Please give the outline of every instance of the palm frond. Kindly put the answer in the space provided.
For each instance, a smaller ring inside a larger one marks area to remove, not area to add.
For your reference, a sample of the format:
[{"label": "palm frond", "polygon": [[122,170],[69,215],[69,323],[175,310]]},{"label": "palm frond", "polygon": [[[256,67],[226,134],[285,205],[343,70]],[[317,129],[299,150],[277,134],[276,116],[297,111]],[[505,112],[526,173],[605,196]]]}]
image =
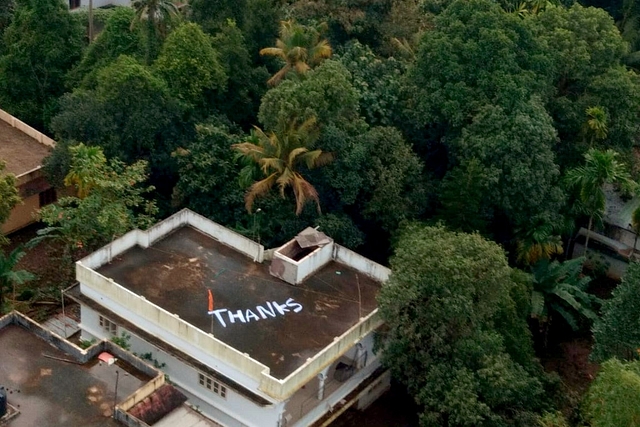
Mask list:
[{"label": "palm frond", "polygon": [[251,212],[253,204],[256,198],[263,196],[269,193],[276,181],[277,175],[276,173],[273,173],[264,179],[256,182],[250,187],[245,196],[245,207],[249,213]]},{"label": "palm frond", "polygon": [[316,189],[298,173],[295,173],[294,180],[293,178],[292,185],[293,189],[296,200],[296,215],[300,215],[302,211],[304,206],[309,200],[315,200],[319,214],[321,212],[320,207],[319,200],[319,196]]}]

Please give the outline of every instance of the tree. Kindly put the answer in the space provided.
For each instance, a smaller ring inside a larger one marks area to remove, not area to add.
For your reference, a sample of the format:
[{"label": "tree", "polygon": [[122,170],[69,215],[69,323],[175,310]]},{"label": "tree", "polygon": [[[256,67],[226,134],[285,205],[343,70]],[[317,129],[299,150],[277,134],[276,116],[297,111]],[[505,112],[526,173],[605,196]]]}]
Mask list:
[{"label": "tree", "polygon": [[67,76],[69,86],[75,88],[81,86],[86,89],[94,88],[96,83],[96,77],[98,70],[107,66],[123,54],[133,57],[142,57],[143,53],[141,31],[137,28],[131,28],[131,23],[135,18],[135,11],[128,7],[117,7],[109,17],[104,28],[93,42],[87,48],[80,62]]},{"label": "tree", "polygon": [[158,47],[158,41],[161,36],[166,36],[168,24],[171,19],[179,13],[177,7],[172,0],[133,0],[131,4],[136,13],[135,18],[130,25],[134,26],[146,21],[146,32],[147,44],[146,57],[147,65],[150,65],[153,60],[157,55]]},{"label": "tree", "polygon": [[[539,368],[533,358],[532,345],[526,329],[526,318],[516,310],[516,294],[522,291],[515,282],[502,248],[478,235],[450,232],[441,227],[410,225],[401,232],[391,261],[392,275],[381,289],[378,299],[380,313],[386,325],[380,344],[385,364],[396,378],[405,384],[422,409],[420,423],[422,427],[463,426],[532,425],[533,414],[543,408],[544,392]],[[524,338],[507,352],[506,341],[514,334]]]},{"label": "tree", "polygon": [[64,84],[65,74],[80,59],[82,50],[82,29],[79,22],[71,16],[65,4],[59,0],[19,0],[17,4],[13,20],[4,33],[5,50],[0,58],[0,103],[5,110],[43,131],[48,125],[51,117],[55,111],[57,98],[64,93]]},{"label": "tree", "polygon": [[564,201],[564,195],[559,184],[560,173],[552,148],[557,138],[551,119],[540,102],[534,98],[526,103],[514,105],[510,111],[498,106],[487,105],[481,108],[474,118],[473,123],[463,128],[460,137],[455,139],[449,144],[452,149],[450,157],[463,165],[476,159],[480,167],[484,170],[480,176],[495,180],[495,186],[488,182],[483,184],[482,206],[478,213],[482,215],[487,211],[494,211],[491,226],[495,239],[501,242],[511,242],[525,236],[516,236],[516,231],[528,230],[542,222],[554,226],[562,222],[561,211]]},{"label": "tree", "polygon": [[106,159],[103,152],[99,147],[93,146],[86,146],[82,143],[69,148],[72,161],[72,165],[70,165],[70,169],[64,180],[64,185],[73,187],[78,198],[82,199],[86,198],[97,184],[96,179],[99,174],[103,172],[102,169],[106,163]]},{"label": "tree", "polygon": [[250,128],[251,124],[257,122],[257,113],[261,99],[266,91],[265,81],[269,78],[269,74],[265,66],[255,67],[252,63],[246,40],[242,32],[234,22],[228,22],[215,36],[212,41],[214,48],[219,54],[219,59],[228,78],[226,90],[222,93],[216,93],[210,102],[219,111],[226,115],[231,121],[240,125],[245,129]]},{"label": "tree", "polygon": [[583,257],[561,262],[557,261],[541,260],[532,267],[533,277],[533,287],[531,295],[531,314],[533,318],[537,319],[541,329],[545,331],[545,336],[553,320],[553,316],[557,314],[561,316],[573,330],[577,330],[579,326],[579,319],[584,318],[595,322],[598,318],[594,310],[594,304],[600,302],[599,298],[587,293],[587,288],[592,279],[588,276],[583,275],[582,271]]},{"label": "tree", "polygon": [[155,68],[167,83],[173,95],[182,100],[194,106],[202,104],[205,90],[223,90],[226,85],[227,78],[218,57],[218,53],[213,49],[210,37],[203,32],[197,24],[191,23],[185,23],[176,28],[167,38],[162,47],[160,55],[154,64]]},{"label": "tree", "polygon": [[317,68],[308,72],[307,78],[299,82],[288,80],[267,92],[262,99],[259,111],[258,117],[266,130],[274,130],[283,123],[296,119],[302,122],[314,116],[320,126],[327,126],[331,124],[338,124],[341,128],[356,127],[361,122],[358,112],[358,93],[351,82],[351,76],[345,67],[337,61],[327,60]]},{"label": "tree", "polygon": [[[5,163],[0,160],[0,225],[2,225],[9,217],[14,206],[21,202],[20,196],[16,187],[16,179],[14,175],[10,174],[4,174],[2,173],[5,168]],[[3,237],[0,233],[0,239]]]},{"label": "tree", "polygon": [[[633,188],[634,184],[625,166],[617,160],[618,153],[610,149],[603,151],[592,148],[584,155],[585,161],[584,166],[577,167],[567,172],[566,180],[570,188],[574,188],[578,191],[579,209],[589,216],[588,231],[591,231],[594,218],[599,219],[604,211],[606,202],[604,188],[604,184],[614,184],[627,189]],[[587,235],[585,243],[585,255],[588,249],[589,235]]]},{"label": "tree", "polygon": [[601,362],[613,357],[623,360],[634,360],[638,358],[637,351],[640,347],[640,314],[637,308],[640,303],[640,264],[636,262],[631,262],[621,284],[614,289],[611,298],[604,301],[601,310],[602,316],[593,326],[594,345],[591,357],[594,361]]},{"label": "tree", "polygon": [[40,210],[40,218],[48,227],[38,232],[42,235],[60,240],[65,244],[66,255],[71,255],[78,249],[92,250],[137,227],[143,228],[151,224],[157,211],[155,203],[144,199],[142,195],[154,189],[150,186],[146,187],[141,186],[147,179],[146,168],[148,163],[140,161],[128,166],[117,160],[107,161],[101,150],[95,150],[80,144],[70,149],[72,155],[70,172],[66,179],[70,184],[80,182],[87,193],[84,198],[74,197],[64,197],[59,199],[57,204],[48,205]]},{"label": "tree", "polygon": [[287,21],[282,21],[279,36],[276,42],[276,47],[264,48],[260,51],[260,55],[266,55],[275,56],[282,59],[285,63],[283,67],[267,81],[271,85],[276,85],[291,71],[295,71],[297,75],[303,75],[312,68],[318,65],[325,59],[331,56],[332,50],[327,40],[321,38],[326,28],[326,24],[320,24],[314,27],[301,25],[291,19]]},{"label": "tree", "polygon": [[20,260],[25,254],[22,245],[19,245],[7,255],[4,250],[0,250],[0,312],[5,313],[4,307],[5,295],[17,285],[20,285],[35,278],[33,274],[25,270],[16,270],[16,267]]},{"label": "tree", "polygon": [[335,160],[329,167],[323,168],[320,174],[328,182],[322,188],[324,198],[331,210],[343,210],[349,213],[357,224],[367,223],[371,235],[379,234],[373,228],[379,228],[390,234],[394,234],[401,222],[418,219],[424,212],[429,202],[428,187],[429,183],[423,172],[423,164],[397,128],[389,127],[359,127],[357,132],[346,132],[332,125],[326,128],[318,143],[319,147],[334,154]]},{"label": "tree", "polygon": [[234,144],[242,141],[242,136],[235,134],[226,125],[212,121],[198,125],[196,139],[185,148],[179,148],[173,154],[177,162],[179,178],[173,193],[173,202],[176,207],[187,207],[221,224],[234,226],[241,221],[246,212],[244,208],[243,192],[238,184],[239,170],[232,148]]},{"label": "tree", "polygon": [[560,235],[557,234],[557,230],[547,221],[542,220],[525,230],[517,230],[516,232],[520,237],[517,241],[517,261],[521,264],[527,266],[533,265],[542,260],[549,260],[555,255],[559,255],[563,253],[562,241]]},{"label": "tree", "polygon": [[317,136],[315,126],[315,119],[311,118],[299,124],[294,120],[282,127],[278,131],[267,134],[259,128],[255,126],[252,141],[232,145],[236,151],[253,163],[246,167],[250,169],[257,166],[265,178],[253,183],[246,193],[245,200],[246,210],[251,212],[253,204],[256,198],[267,194],[277,185],[281,196],[285,199],[285,191],[288,187],[292,188],[296,203],[296,214],[299,215],[307,202],[313,200],[320,212],[319,196],[316,190],[302,175],[299,171],[301,164],[310,169],[322,166],[329,163],[334,157],[330,154],[318,149],[312,151],[308,148]]},{"label": "tree", "polygon": [[640,424],[640,361],[624,363],[614,358],[604,362],[585,399],[585,408],[583,412],[591,427],[611,427],[634,426]]},{"label": "tree", "polygon": [[471,122],[478,112],[488,105],[508,111],[529,101],[533,94],[538,94],[543,101],[551,89],[546,70],[549,64],[540,45],[525,22],[513,15],[505,14],[495,2],[489,0],[455,1],[441,14],[435,18],[435,29],[425,33],[420,43],[415,64],[409,71],[406,89],[416,125],[422,127],[428,124],[445,124],[449,133],[456,137],[460,129]]}]

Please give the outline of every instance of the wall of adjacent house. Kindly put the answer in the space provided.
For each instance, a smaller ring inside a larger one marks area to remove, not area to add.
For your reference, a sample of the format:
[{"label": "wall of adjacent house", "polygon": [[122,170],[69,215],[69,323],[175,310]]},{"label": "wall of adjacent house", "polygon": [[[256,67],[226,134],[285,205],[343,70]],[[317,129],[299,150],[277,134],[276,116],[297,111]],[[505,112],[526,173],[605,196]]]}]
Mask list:
[{"label": "wall of adjacent house", "polygon": [[[144,355],[151,352],[151,357],[160,365],[165,364],[160,369],[167,375],[169,380],[183,391],[190,398],[188,402],[205,415],[226,427],[278,427],[278,421],[280,414],[285,408],[283,403],[264,406],[260,406],[232,389],[222,381],[218,381],[227,388],[226,397],[222,397],[205,388],[199,384],[199,371],[182,360],[171,355],[123,328],[118,326],[117,333],[120,337],[123,331],[131,337],[128,341],[131,347],[130,351],[138,355]],[[81,306],[82,328],[83,339],[110,339],[113,335],[100,327],[98,313],[87,306]]]},{"label": "wall of adjacent house", "polygon": [[8,220],[0,227],[3,234],[7,234],[24,227],[34,222],[34,215],[40,207],[39,203],[40,203],[39,195],[38,194],[23,198],[22,203],[14,207],[11,212]]}]

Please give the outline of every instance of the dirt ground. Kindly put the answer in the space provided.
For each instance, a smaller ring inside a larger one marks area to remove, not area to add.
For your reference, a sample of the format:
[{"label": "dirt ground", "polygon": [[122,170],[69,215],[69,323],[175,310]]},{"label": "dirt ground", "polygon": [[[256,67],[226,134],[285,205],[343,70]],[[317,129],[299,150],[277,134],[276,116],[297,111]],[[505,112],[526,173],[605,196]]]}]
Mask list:
[{"label": "dirt ground", "polygon": [[[61,308],[59,290],[69,286],[72,279],[70,275],[73,271],[73,266],[61,264],[60,256],[62,252],[62,244],[45,240],[33,248],[26,250],[26,255],[19,261],[18,268],[26,270],[36,275],[36,279],[16,288],[15,299],[13,295],[6,295],[9,302],[14,304],[15,308],[38,321],[42,321]],[[36,224],[23,229],[8,236],[10,243],[4,250],[10,251],[19,245],[27,243],[36,236],[37,230],[42,227]],[[31,295],[31,298],[25,298]]]}]

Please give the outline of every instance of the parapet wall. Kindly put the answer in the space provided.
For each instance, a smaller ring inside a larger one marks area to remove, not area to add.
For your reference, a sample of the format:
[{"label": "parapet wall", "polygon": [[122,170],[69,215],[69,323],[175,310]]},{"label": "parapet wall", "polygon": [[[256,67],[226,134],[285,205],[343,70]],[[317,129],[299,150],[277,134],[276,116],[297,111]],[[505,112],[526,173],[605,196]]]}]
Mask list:
[{"label": "parapet wall", "polygon": [[44,328],[38,323],[16,311],[12,312],[0,318],[0,329],[12,325],[20,326],[72,357],[80,364],[87,363],[105,351],[126,362],[142,373],[152,378],[152,379],[130,395],[116,407],[125,412],[160,388],[165,382],[165,377],[163,373],[110,341],[103,340],[94,344],[86,349],[82,349],[51,331]]},{"label": "parapet wall", "polygon": [[0,109],[0,120],[2,120],[18,130],[28,135],[42,144],[48,146],[52,148],[56,145],[55,141],[47,136],[40,132],[18,119],[3,110]]},{"label": "parapet wall", "polygon": [[219,242],[234,249],[250,258],[255,262],[262,262],[264,257],[264,247],[259,244],[188,209],[183,209],[146,230],[133,230],[120,237],[84,258],[80,261],[83,265],[92,269],[96,269],[105,264],[109,263],[115,257],[137,245],[146,249],[172,232],[184,226],[190,226],[207,235]]}]

